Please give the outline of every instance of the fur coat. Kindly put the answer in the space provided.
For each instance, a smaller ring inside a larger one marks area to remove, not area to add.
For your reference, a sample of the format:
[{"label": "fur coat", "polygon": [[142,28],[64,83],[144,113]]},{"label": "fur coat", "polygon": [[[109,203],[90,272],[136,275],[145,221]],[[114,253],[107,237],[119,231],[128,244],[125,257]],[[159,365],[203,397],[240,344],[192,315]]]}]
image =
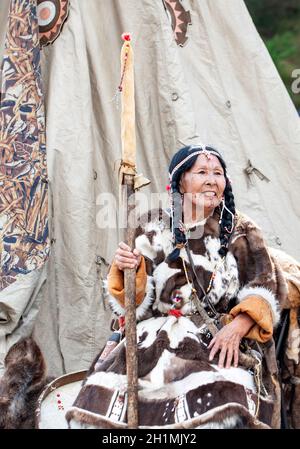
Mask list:
[{"label": "fur coat", "polygon": [[[137,343],[139,390],[139,426],[149,428],[275,428],[280,426],[280,395],[273,332],[280,320],[280,303],[287,301],[288,285],[276,257],[272,256],[263,239],[261,231],[255,223],[241,213],[236,213],[235,228],[230,241],[229,250],[224,260],[220,257],[219,218],[217,211],[197,228],[191,230],[189,243],[197,275],[206,290],[211,285],[208,295],[215,308],[227,318],[227,322],[241,312],[247,312],[256,323],[244,340],[248,342],[248,349],[260,362],[261,369],[257,375],[241,366],[221,369],[217,367],[218,355],[210,363],[204,326],[196,320],[195,306],[191,299],[191,286],[186,277],[182,259],[184,258],[188,276],[191,270],[185,248],[181,249],[180,258],[170,263],[166,258],[173,248],[169,214],[162,210],[153,210],[141,217],[136,233],[135,245],[142,253],[143,259],[137,274]],[[81,427],[98,428],[126,428],[127,385],[125,352],[126,338],[100,363],[93,362],[73,407],[68,412],[66,416],[71,428]],[[114,313],[119,317],[124,316],[124,298],[123,275],[113,264],[108,277],[109,302]],[[174,296],[180,297],[180,315],[170,313],[174,308]]]}]

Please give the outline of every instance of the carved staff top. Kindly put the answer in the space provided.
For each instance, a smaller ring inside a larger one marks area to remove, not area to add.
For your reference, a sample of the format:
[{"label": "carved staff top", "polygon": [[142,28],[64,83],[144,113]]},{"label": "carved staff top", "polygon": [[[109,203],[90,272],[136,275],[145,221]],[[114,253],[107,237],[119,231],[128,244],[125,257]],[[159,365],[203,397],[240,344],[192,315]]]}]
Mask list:
[{"label": "carved staff top", "polygon": [[131,44],[131,35],[128,33],[124,33],[122,37],[124,41],[121,52],[121,81],[118,89],[122,94],[121,135],[122,133],[122,155],[121,172],[124,174],[136,174],[136,145],[135,122],[135,109],[134,86],[134,59],[133,50]]}]

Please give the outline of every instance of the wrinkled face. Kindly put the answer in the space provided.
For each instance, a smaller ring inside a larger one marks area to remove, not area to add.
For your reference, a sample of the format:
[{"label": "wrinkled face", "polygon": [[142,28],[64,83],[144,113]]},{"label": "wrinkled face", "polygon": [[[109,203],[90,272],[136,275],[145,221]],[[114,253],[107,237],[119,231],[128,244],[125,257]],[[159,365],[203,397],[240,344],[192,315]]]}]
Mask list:
[{"label": "wrinkled face", "polygon": [[180,192],[190,195],[184,195],[184,200],[192,203],[193,207],[198,207],[204,209],[204,216],[206,216],[212,212],[220,203],[222,199],[226,184],[226,182],[223,169],[217,157],[213,155],[206,156],[205,154],[201,154],[197,158],[192,168],[185,172],[182,176],[180,183]]}]

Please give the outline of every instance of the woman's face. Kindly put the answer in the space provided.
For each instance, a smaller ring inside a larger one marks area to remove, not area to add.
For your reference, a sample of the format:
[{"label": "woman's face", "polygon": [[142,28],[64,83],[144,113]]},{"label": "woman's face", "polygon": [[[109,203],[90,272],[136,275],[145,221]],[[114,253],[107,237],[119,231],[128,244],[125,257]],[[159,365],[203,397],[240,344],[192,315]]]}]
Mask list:
[{"label": "woman's face", "polygon": [[185,172],[182,176],[180,183],[180,191],[190,195],[184,195],[184,201],[192,202],[193,210],[196,206],[204,211],[204,217],[207,217],[220,203],[223,197],[226,184],[226,182],[223,169],[218,158],[213,155],[206,156],[205,154],[200,154],[197,158],[192,168]]}]

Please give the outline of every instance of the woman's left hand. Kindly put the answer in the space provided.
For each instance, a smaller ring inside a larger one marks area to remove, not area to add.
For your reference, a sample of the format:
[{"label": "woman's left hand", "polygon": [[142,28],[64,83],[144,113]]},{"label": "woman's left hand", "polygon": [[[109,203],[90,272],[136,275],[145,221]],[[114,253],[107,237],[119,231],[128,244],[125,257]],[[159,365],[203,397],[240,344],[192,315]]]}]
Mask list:
[{"label": "woman's left hand", "polygon": [[[246,313],[239,313],[232,322],[224,326],[215,336],[211,341],[207,349],[211,349],[209,358],[210,362],[218,351],[220,351],[218,366],[220,368],[229,368],[233,360],[235,368],[238,366],[239,350],[240,341],[249,331],[255,323],[253,319]],[[226,366],[225,363],[225,358],[226,360]]]}]

